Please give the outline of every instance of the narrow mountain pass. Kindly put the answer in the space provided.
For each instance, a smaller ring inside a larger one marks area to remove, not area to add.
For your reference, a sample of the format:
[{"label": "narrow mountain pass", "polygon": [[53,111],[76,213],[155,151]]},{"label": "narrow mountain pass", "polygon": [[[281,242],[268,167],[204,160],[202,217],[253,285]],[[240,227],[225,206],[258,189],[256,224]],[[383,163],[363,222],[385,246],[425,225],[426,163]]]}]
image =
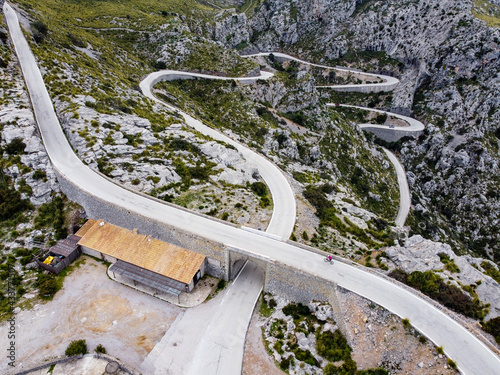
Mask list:
[{"label": "narrow mountain pass", "polygon": [[439,346],[444,346],[446,354],[455,359],[461,371],[467,374],[497,374],[500,367],[500,359],[470,332],[435,306],[411,291],[400,286],[375,273],[340,259],[332,266],[323,263],[323,256],[303,249],[288,243],[243,230],[175,207],[125,189],[103,177],[83,164],[76,156],[70,146],[63,132],[35,59],[20,28],[17,16],[11,7],[5,2],[4,12],[31,98],[38,125],[48,154],[55,168],[61,176],[86,194],[125,210],[146,220],[152,220],[189,231],[210,240],[238,247],[247,255],[274,260],[316,276],[335,282],[340,286],[366,297],[402,317],[408,318],[414,327]]}]

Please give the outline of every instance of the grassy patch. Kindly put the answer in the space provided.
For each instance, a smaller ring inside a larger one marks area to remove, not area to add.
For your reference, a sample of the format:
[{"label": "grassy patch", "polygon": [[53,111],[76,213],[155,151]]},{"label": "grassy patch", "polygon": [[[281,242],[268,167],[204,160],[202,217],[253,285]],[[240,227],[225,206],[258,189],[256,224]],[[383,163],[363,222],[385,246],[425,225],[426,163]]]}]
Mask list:
[{"label": "grassy patch", "polygon": [[268,297],[267,302],[265,297],[263,296],[261,300],[261,302],[259,310],[260,314],[265,317],[270,317],[274,311],[276,304],[276,303],[273,297]]},{"label": "grassy patch", "polygon": [[492,3],[485,0],[474,0],[474,5],[472,11],[473,15],[478,18],[484,20],[488,26],[493,27],[500,28],[500,6]]},{"label": "grassy patch", "polygon": [[484,272],[486,275],[491,277],[500,284],[500,271],[498,270],[492,265],[488,262],[484,261],[481,264],[481,266],[484,270]]}]

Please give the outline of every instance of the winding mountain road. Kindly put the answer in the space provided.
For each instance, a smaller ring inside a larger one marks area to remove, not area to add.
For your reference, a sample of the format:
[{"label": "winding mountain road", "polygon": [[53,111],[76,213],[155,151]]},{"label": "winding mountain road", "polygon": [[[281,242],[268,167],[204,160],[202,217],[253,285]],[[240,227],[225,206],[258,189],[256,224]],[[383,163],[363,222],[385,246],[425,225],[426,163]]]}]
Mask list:
[{"label": "winding mountain road", "polygon": [[322,255],[306,251],[289,243],[279,241],[215,221],[162,203],[124,189],[104,178],[84,165],[73,152],[63,132],[35,59],[20,28],[17,16],[11,7],[5,2],[4,13],[26,83],[42,138],[54,168],[63,176],[88,193],[140,216],[190,231],[213,241],[220,242],[240,248],[246,253],[260,258],[265,257],[336,283],[340,286],[363,296],[384,307],[398,316],[410,319],[412,325],[436,344],[444,347],[445,353],[456,361],[461,371],[466,374],[489,375],[498,375],[500,367],[500,359],[468,330],[434,306],[410,291],[360,267],[339,261],[333,265],[326,265]]},{"label": "winding mountain road", "polygon": [[[400,203],[398,213],[395,221],[396,225],[402,227],[405,223],[409,213],[411,205],[411,198],[409,186],[404,168],[395,155],[387,149],[383,148],[384,151],[393,165],[395,169],[397,176],[400,195]],[[367,130],[374,129],[383,129],[389,131],[398,131],[398,130],[410,133],[423,131],[425,127],[423,123],[413,118],[406,116],[386,111],[366,107],[333,103],[327,103],[326,105],[330,107],[339,107],[353,108],[363,110],[370,111],[395,117],[406,122],[409,126],[402,126],[396,125],[391,128],[386,125],[372,124],[358,124],[359,128]]]},{"label": "winding mountain road", "polygon": [[287,54],[276,52],[262,52],[257,54],[245,55],[243,57],[268,57],[272,54],[273,56],[287,60],[291,60],[296,61],[302,64],[313,66],[326,69],[335,70],[341,72],[345,72],[371,77],[375,79],[382,79],[384,82],[376,83],[353,84],[345,85],[329,85],[315,86],[321,88],[330,88],[337,91],[354,92],[363,92],[367,93],[372,92],[379,92],[392,91],[399,83],[399,79],[389,76],[379,74],[367,73],[352,69],[341,67],[334,67],[312,63],[302,60]]},{"label": "winding mountain road", "polygon": [[[384,82],[367,84],[341,85],[315,86],[319,88],[328,88],[340,91],[350,91],[369,92],[392,91],[399,83],[399,79],[384,75],[380,75],[352,70],[346,68],[334,67],[311,63],[283,53],[273,52],[263,52],[258,54],[248,55],[244,57],[269,57],[271,54],[276,57],[286,60],[291,60],[296,61],[302,64],[328,69],[353,73],[354,74],[360,74],[382,80]],[[405,223],[411,207],[411,200],[409,187],[405,172],[402,165],[393,153],[384,148],[384,151],[393,165],[397,174],[398,184],[400,195],[400,203],[397,216],[395,220],[396,225],[402,227]],[[376,128],[392,131],[402,130],[409,133],[423,131],[424,125],[419,121],[410,117],[381,110],[370,108],[344,104],[327,103],[326,106],[331,107],[335,107],[339,106],[344,107],[353,108],[382,113],[398,118],[408,123],[410,126],[395,126],[391,128],[387,126],[374,124],[357,124],[360,128],[368,130]]]},{"label": "winding mountain road", "polygon": [[395,155],[390,151],[385,148],[383,149],[390,161],[393,165],[395,169],[397,175],[400,197],[400,201],[399,208],[397,216],[395,220],[395,224],[400,227],[403,227],[405,223],[409,213],[411,205],[411,198],[409,186],[404,168]]},{"label": "winding mountain road", "polygon": [[[259,171],[269,188],[273,197],[274,209],[272,218],[265,232],[279,236],[283,239],[287,239],[291,235],[295,221],[295,212],[296,208],[294,195],[288,181],[281,170],[264,157],[208,126],[177,108],[166,103],[155,96],[152,92],[154,85],[161,81],[168,81],[180,79],[192,79],[233,80],[245,83],[252,83],[259,79],[269,79],[273,77],[273,73],[262,71],[259,76],[249,77],[223,77],[204,74],[172,70],[161,70],[150,74],[141,81],[140,87],[144,95],[168,108],[181,114],[188,125],[206,135],[234,146],[248,161],[252,161],[259,166]],[[409,213],[411,202],[409,188],[404,169],[393,153],[383,149],[395,168],[397,175],[400,194],[400,202],[398,214],[395,220],[396,225],[403,226]],[[333,107],[338,106],[369,110],[380,113],[385,113],[407,122],[409,127],[397,127],[389,130],[421,131],[425,127],[421,122],[409,117],[380,110],[350,105],[328,103],[327,106]],[[385,81],[377,84],[371,84],[351,85],[363,91],[367,88],[382,87],[389,92],[400,82],[396,78],[388,76],[363,73]],[[268,52],[250,55],[244,57],[267,57],[271,54],[279,58],[297,61],[303,64],[329,69],[352,72],[356,74],[361,74],[360,72],[336,67],[331,67],[307,62],[286,54]],[[359,124],[360,128],[375,128],[390,129],[385,125]],[[317,86],[335,89],[341,86]]]},{"label": "winding mountain road", "polygon": [[378,124],[364,123],[366,124],[358,124],[359,127],[363,129],[385,129],[391,131],[401,130],[409,133],[414,132],[422,132],[425,128],[424,124],[418,120],[407,116],[373,108],[352,105],[332,103],[327,103],[326,106],[331,107],[342,107],[351,108],[374,112],[398,118],[398,119],[402,120],[408,124],[408,126],[396,125],[394,127],[390,127],[386,125]]},{"label": "winding mountain road", "polygon": [[296,217],[296,204],[294,194],[289,182],[281,170],[265,157],[253,151],[216,130],[205,125],[200,121],[175,107],[172,106],[157,98],[152,92],[153,87],[157,82],[179,79],[187,79],[196,78],[226,80],[233,80],[245,83],[249,83],[254,82],[259,79],[270,79],[274,74],[267,72],[261,72],[260,76],[239,78],[221,77],[203,74],[185,72],[169,70],[163,70],[150,74],[140,82],[140,87],[144,95],[153,100],[182,115],[187,125],[212,138],[218,140],[223,141],[235,147],[246,160],[253,163],[258,166],[259,173],[269,188],[273,201],[273,213],[266,232],[280,237],[285,240],[289,238],[293,230]]}]

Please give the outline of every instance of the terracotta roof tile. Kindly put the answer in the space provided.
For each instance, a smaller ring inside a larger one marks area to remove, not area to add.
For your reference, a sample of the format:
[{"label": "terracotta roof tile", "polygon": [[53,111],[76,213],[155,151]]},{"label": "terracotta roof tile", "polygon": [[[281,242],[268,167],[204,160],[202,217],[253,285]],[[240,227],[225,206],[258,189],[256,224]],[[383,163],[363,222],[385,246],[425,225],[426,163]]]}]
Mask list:
[{"label": "terracotta roof tile", "polygon": [[83,237],[87,232],[95,223],[96,221],[93,219],[88,219],[86,223],[75,233],[76,236]]},{"label": "terracotta roof tile", "polygon": [[[165,242],[110,224],[101,220],[99,220],[86,230],[79,243],[80,245],[100,252],[121,260],[149,270],[178,281],[189,284],[194,276],[205,260],[205,256],[193,252]],[[80,230],[88,224],[86,223]]]}]

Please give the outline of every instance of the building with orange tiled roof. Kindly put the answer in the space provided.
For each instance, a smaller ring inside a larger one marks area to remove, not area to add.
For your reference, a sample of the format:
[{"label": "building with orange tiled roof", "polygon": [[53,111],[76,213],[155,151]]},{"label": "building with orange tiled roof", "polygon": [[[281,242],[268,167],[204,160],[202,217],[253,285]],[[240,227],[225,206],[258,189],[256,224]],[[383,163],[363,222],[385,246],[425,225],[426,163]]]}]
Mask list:
[{"label": "building with orange tiled roof", "polygon": [[204,275],[205,263],[205,256],[153,238],[149,236],[125,229],[100,220],[94,221],[89,221],[76,234],[81,237],[78,243],[81,247],[83,253],[88,254],[113,263],[109,271],[119,275],[123,278],[133,281],[134,285],[139,283],[164,293],[178,295],[183,291],[190,292],[194,287],[199,279]]}]

